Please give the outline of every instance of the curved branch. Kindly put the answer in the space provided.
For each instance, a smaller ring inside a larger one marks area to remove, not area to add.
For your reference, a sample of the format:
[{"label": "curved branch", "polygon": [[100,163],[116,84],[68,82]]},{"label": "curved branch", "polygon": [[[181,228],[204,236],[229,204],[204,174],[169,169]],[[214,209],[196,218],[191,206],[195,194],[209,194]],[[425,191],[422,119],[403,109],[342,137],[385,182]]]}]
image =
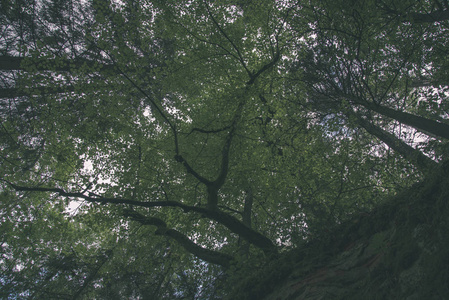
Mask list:
[{"label": "curved branch", "polygon": [[144,202],[122,198],[115,198],[99,197],[92,194],[88,195],[77,192],[67,192],[59,188],[31,187],[19,186],[3,179],[6,182],[17,191],[42,192],[51,192],[56,193],[61,196],[68,197],[80,198],[92,203],[107,204],[123,204],[132,206],[149,208],[160,207],[167,207],[180,208],[186,212],[190,212],[190,211],[198,213],[205,217],[215,221],[229,229],[232,232],[240,236],[263,251],[269,256],[273,256],[277,255],[277,247],[273,244],[271,240],[262,234],[250,228],[234,217],[221,211],[197,206],[191,206],[175,201],[162,201]]},{"label": "curved branch", "polygon": [[222,150],[222,158],[221,167],[219,173],[217,177],[214,181],[207,185],[208,199],[208,205],[210,209],[216,210],[218,203],[218,192],[225,182],[227,176],[229,171],[229,157],[232,140],[234,136],[236,129],[238,121],[239,122],[245,102],[244,100],[240,101],[240,102],[233,119],[230,130],[227,136],[224,144]]},{"label": "curved branch", "polygon": [[251,79],[245,84],[249,85],[253,84],[258,77],[264,72],[272,67],[279,61],[280,57],[280,53],[278,51],[271,61],[266,64],[259,69],[256,73],[251,76]]},{"label": "curved branch", "polygon": [[189,173],[192,175],[202,183],[206,185],[207,186],[211,185],[212,183],[211,181],[202,176],[192,168],[188,162],[180,155],[175,155],[175,160],[183,164],[187,171]]},{"label": "curved branch", "polygon": [[224,126],[223,128],[207,130],[206,129],[198,128],[196,127],[191,129],[191,131],[186,135],[189,135],[196,131],[202,133],[208,134],[213,133],[218,133],[227,130],[231,128],[231,126]]},{"label": "curved branch", "polygon": [[226,268],[230,267],[230,262],[234,259],[230,255],[207,249],[200,246],[191,241],[187,236],[178,231],[173,229],[169,229],[164,221],[158,218],[154,217],[145,216],[135,211],[131,210],[125,210],[124,213],[125,216],[144,225],[151,225],[157,227],[156,234],[166,236],[171,238],[174,240],[190,253],[203,260],[207,262],[220,265]]},{"label": "curved branch", "polygon": [[193,176],[206,186],[207,190],[207,204],[210,209],[214,210],[218,210],[218,192],[225,182],[227,176],[229,171],[229,157],[232,140],[235,134],[236,128],[241,116],[245,101],[243,98],[240,102],[235,112],[231,125],[226,127],[230,128],[229,132],[226,137],[222,150],[221,158],[221,164],[218,175],[215,180],[210,180],[206,178],[197,172],[185,159],[182,155],[177,154],[175,157],[176,161],[182,163],[186,169],[188,173],[192,174]]}]

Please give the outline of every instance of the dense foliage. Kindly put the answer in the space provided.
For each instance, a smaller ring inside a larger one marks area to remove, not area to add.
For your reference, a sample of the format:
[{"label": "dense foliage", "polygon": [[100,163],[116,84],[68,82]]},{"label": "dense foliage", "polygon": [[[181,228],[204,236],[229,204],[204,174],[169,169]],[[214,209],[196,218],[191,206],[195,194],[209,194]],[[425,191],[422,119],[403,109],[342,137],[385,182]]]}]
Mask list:
[{"label": "dense foliage", "polygon": [[290,249],[306,246],[308,240],[325,238],[331,227],[377,206],[385,197],[415,183],[448,157],[449,4],[444,0],[354,0],[168,1],[132,0],[114,1],[13,0],[1,2],[0,80],[1,297],[13,299],[223,299],[237,280]]}]

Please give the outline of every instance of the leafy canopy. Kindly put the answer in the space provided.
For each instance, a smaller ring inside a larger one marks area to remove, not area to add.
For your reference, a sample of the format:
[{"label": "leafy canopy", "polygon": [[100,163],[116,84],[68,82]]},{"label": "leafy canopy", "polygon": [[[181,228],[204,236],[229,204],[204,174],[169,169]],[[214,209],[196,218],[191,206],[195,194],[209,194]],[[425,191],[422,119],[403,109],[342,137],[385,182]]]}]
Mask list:
[{"label": "leafy canopy", "polygon": [[6,298],[111,299],[221,299],[230,293],[237,279],[293,248],[305,247],[311,239],[325,239],[330,228],[371,209],[389,196],[417,181],[447,158],[449,132],[447,98],[447,53],[449,6],[446,1],[275,1],[123,1],[93,0],[80,3],[52,0],[2,1],[0,49],[1,181],[1,296]]}]

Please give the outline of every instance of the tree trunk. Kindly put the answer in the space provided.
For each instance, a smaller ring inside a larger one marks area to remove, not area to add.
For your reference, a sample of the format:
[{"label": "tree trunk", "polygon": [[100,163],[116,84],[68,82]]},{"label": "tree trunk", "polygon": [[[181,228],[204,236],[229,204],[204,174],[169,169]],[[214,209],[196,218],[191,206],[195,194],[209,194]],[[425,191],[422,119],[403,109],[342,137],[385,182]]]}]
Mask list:
[{"label": "tree trunk", "polygon": [[403,112],[373,103],[372,102],[356,100],[355,103],[363,106],[373,111],[396,120],[402,123],[410,126],[424,133],[442,138],[449,139],[449,125],[432,120],[419,116],[414,115],[409,113]]},{"label": "tree trunk", "polygon": [[382,141],[390,148],[397,152],[407,160],[414,165],[419,169],[425,173],[436,168],[438,164],[418,150],[410,146],[392,134],[364,119],[354,113],[353,115],[355,116],[358,124],[362,127],[369,133],[380,139]]}]

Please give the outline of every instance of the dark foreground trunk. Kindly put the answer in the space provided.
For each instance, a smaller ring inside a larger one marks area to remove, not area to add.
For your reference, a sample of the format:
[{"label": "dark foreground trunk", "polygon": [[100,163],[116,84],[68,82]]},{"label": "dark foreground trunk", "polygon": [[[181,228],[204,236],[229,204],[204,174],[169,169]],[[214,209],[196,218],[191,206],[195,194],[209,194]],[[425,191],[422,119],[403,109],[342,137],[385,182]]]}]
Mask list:
[{"label": "dark foreground trunk", "polygon": [[280,259],[271,263],[261,274],[247,279],[236,292],[233,299],[291,300],[336,299],[448,299],[449,287],[449,163],[444,163],[441,169],[435,171],[431,177],[389,200],[386,204],[367,215],[360,215],[340,227],[325,241],[316,241],[289,253]]}]

